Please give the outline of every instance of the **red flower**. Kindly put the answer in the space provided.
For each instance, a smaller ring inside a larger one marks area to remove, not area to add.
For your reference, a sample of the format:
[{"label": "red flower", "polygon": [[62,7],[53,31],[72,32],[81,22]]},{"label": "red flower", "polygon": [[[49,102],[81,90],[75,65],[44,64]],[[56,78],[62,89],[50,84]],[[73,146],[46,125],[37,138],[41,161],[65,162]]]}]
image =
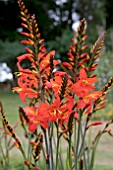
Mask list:
[{"label": "red flower", "polygon": [[28,117],[29,121],[28,125],[29,127],[29,131],[33,132],[37,129],[37,125],[40,124],[45,130],[48,126],[48,119],[49,115],[45,114],[45,112],[40,112],[38,107],[37,106],[33,107],[26,106],[25,108],[24,106],[24,110],[26,114]]},{"label": "red flower", "polygon": [[20,77],[18,79],[18,84],[21,88],[23,86],[26,87],[24,86],[29,87],[33,88],[31,87],[39,89],[38,88],[38,80],[35,74],[33,74],[32,70],[30,74],[30,72],[20,72],[19,75]]},{"label": "red flower", "polygon": [[51,122],[56,122],[58,120],[61,122],[65,122],[67,121],[69,117],[72,112],[72,109],[74,101],[73,98],[71,98],[63,103],[61,102],[59,97],[57,96],[52,104],[50,105],[46,103],[42,102],[40,104],[39,110],[40,114],[44,112],[46,114],[44,115],[49,115],[48,121],[49,120]]},{"label": "red flower", "polygon": [[77,121],[79,117],[79,113],[77,112],[76,112],[74,114],[74,119],[77,119]]},{"label": "red flower", "polygon": [[86,112],[85,113],[89,114],[91,112],[92,108],[92,101],[94,101],[98,99],[102,94],[103,93],[99,91],[95,91],[87,95],[77,103],[77,107],[75,108],[79,109],[86,108]]},{"label": "red flower", "polygon": [[[51,55],[54,59],[55,54],[55,51],[52,51],[48,53],[46,52],[42,53],[41,51],[38,55],[38,59],[40,63],[40,70],[41,72],[46,71],[46,73],[49,73],[49,69],[48,69],[50,65],[50,59]],[[55,58],[53,61],[54,67],[59,63],[59,60],[55,60]]]},{"label": "red flower", "polygon": [[24,85],[21,87],[15,87],[14,86],[13,91],[16,91],[18,94],[19,92],[20,98],[23,102],[26,102],[26,97],[31,98],[37,98],[38,94],[39,93],[34,90],[30,88],[25,87],[27,86],[24,87]]},{"label": "red flower", "polygon": [[68,73],[56,70],[55,72],[55,76],[61,76],[61,77],[66,75]]},{"label": "red flower", "polygon": [[58,93],[59,90],[61,86],[62,81],[62,77],[60,76],[55,76],[54,81],[52,78],[50,81],[53,91]]},{"label": "red flower", "polygon": [[40,104],[39,111],[41,115],[44,111],[45,115],[49,115],[49,119],[47,119],[51,122],[55,122],[58,118],[58,107],[59,109],[61,102],[60,104],[60,100],[55,100],[55,102],[53,102],[50,106],[48,103],[42,102]]},{"label": "red flower", "polygon": [[90,92],[90,91],[95,89],[95,87],[91,85],[94,84],[96,82],[97,82],[98,79],[96,78],[87,78],[87,75],[84,69],[82,68],[81,68],[79,76],[80,77],[80,81],[79,79],[75,84],[72,85],[71,89],[77,96],[82,97],[82,98]]},{"label": "red flower", "polygon": [[[52,89],[53,90],[55,94],[59,94],[60,89],[61,91],[62,86],[61,86],[63,81],[63,77],[64,77],[66,73],[65,74],[62,72],[56,72],[54,79],[51,79],[49,83],[47,80],[46,85],[47,87]],[[65,91],[65,98],[68,93],[70,88],[70,87],[72,83],[70,79],[68,78]]]},{"label": "red flower", "polygon": [[23,54],[23,55],[17,57],[18,61],[17,64],[17,68],[18,66],[19,71],[25,70],[30,71],[29,69],[23,69],[20,64],[23,60],[28,60],[33,63],[34,62],[33,55],[28,53],[27,54]]},{"label": "red flower", "polygon": [[69,65],[71,64],[67,62],[63,62],[62,65],[65,67],[67,67],[67,69],[72,70],[73,69],[71,65]]},{"label": "red flower", "polygon": [[34,167],[34,170],[42,170],[40,168],[36,167]]},{"label": "red flower", "polygon": [[102,125],[102,122],[98,121],[94,121],[96,122],[91,122],[87,127],[87,129],[92,126]]}]

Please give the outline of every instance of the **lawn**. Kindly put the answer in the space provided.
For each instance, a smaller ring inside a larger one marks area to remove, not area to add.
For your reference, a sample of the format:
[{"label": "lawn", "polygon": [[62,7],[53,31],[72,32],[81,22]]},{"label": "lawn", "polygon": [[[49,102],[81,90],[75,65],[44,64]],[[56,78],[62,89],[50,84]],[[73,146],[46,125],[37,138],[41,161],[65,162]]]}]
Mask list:
[{"label": "lawn", "polygon": [[[113,170],[113,138],[105,134],[101,139],[101,140],[98,146],[96,156],[96,161],[95,170]],[[25,104],[20,101],[18,94],[10,92],[0,92],[0,101],[2,102],[4,109],[5,114],[6,112],[6,116],[9,122],[9,124],[14,125],[18,120],[19,119],[18,114],[18,106],[24,106]],[[94,115],[94,119],[99,119],[103,121],[107,121],[105,120],[108,119],[112,118],[113,114],[113,106],[110,104],[108,104],[108,107],[106,107],[105,111],[101,111]],[[17,170],[15,169],[22,170],[21,165],[22,160],[20,157],[20,153],[15,151],[13,153],[13,149],[11,152],[14,154],[12,154],[13,158],[11,163],[12,169],[10,170]],[[19,135],[20,133],[20,135],[22,139],[23,131],[20,127],[16,130]],[[98,128],[94,128],[96,129],[92,132],[98,131]],[[113,125],[112,128],[113,130]],[[15,155],[16,153],[16,157]],[[19,156],[19,160],[18,158]],[[20,168],[18,168],[19,166]]]},{"label": "lawn", "polygon": [[18,118],[18,107],[20,106],[24,106],[25,104],[21,102],[21,101],[18,94],[16,93],[6,91],[4,92],[0,92],[0,100],[2,103],[4,109],[5,115],[6,113],[7,118],[9,121],[9,123],[14,124],[16,120],[17,122]]}]

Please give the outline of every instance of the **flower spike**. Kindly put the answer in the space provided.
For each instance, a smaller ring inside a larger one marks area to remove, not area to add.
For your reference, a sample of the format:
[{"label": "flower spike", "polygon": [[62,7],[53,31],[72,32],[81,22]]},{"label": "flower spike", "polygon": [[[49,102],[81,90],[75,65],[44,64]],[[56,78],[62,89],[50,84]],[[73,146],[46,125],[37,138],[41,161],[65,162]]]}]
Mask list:
[{"label": "flower spike", "polygon": [[90,51],[90,60],[88,64],[88,69],[87,67],[88,71],[94,71],[95,70],[97,65],[99,64],[95,63],[95,60],[98,58],[101,51],[104,43],[104,39],[106,34],[104,31],[99,37],[93,46]]},{"label": "flower spike", "polygon": [[106,87],[103,87],[101,91],[102,91],[103,95],[107,94],[109,89],[112,87],[113,83],[113,76],[109,81],[105,86]]},{"label": "flower spike", "polygon": [[68,61],[70,61],[66,63],[65,61],[62,65],[66,67],[73,73],[76,74],[74,73],[78,74],[79,70],[82,66],[83,69],[85,67],[85,63],[88,59],[89,61],[89,57],[87,53],[84,53],[84,49],[85,51],[88,47],[88,46],[84,44],[85,40],[87,39],[86,30],[86,20],[85,19],[81,20],[81,22],[79,28],[78,26],[78,31],[74,33],[74,38],[72,40],[72,44],[70,46],[70,51],[67,53],[68,57]]}]

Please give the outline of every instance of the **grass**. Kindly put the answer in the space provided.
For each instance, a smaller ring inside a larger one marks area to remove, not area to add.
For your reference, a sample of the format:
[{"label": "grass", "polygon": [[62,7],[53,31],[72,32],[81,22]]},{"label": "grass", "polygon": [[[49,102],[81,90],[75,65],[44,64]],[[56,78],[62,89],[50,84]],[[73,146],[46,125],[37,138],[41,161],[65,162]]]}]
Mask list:
[{"label": "grass", "polygon": [[113,119],[113,104],[111,103],[107,103],[106,107],[104,109],[100,110],[95,113],[94,112],[93,119],[98,120],[109,120]]},{"label": "grass", "polygon": [[102,165],[96,165],[94,169],[95,170],[113,170],[113,167]]},{"label": "grass", "polygon": [[0,92],[0,101],[2,102],[3,108],[7,118],[9,121],[9,123],[14,124],[14,122],[18,120],[18,107],[20,106],[24,106],[25,104],[21,102],[20,98],[19,100],[19,95],[15,93],[7,91],[3,92]]},{"label": "grass", "polygon": [[[112,138],[105,134],[102,138],[98,146],[96,156],[96,162],[95,169],[93,170],[113,170],[113,138]],[[20,106],[24,106],[25,104],[20,101],[18,94],[10,92],[0,92],[0,101],[2,102],[4,109],[4,111],[9,122],[9,124],[14,125],[17,121],[19,119],[18,112],[18,107]],[[110,104],[108,104],[106,108],[101,111],[98,111],[93,117],[93,119],[102,120],[108,120],[112,118],[113,116],[113,106]],[[23,165],[22,167],[23,162],[22,157],[21,155],[20,157],[18,153],[15,157],[15,155],[13,152],[17,153],[16,152],[12,150],[12,152],[11,150],[13,158],[11,161],[11,170],[24,170]],[[17,130],[17,132],[18,130],[22,139],[23,132],[19,127]],[[99,128],[95,129],[98,130],[98,129]]]},{"label": "grass", "polygon": [[97,147],[96,158],[96,163],[95,170],[99,170],[97,169],[101,170],[102,167],[104,168],[102,170],[113,170],[113,138],[109,136],[107,135],[109,134],[104,134],[100,140],[100,141]]}]

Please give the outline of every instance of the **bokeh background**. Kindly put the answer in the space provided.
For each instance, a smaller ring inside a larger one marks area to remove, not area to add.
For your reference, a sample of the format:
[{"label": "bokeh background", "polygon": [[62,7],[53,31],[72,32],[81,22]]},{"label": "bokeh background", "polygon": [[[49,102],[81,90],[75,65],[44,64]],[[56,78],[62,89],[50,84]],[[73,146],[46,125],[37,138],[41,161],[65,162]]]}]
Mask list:
[{"label": "bokeh background", "polygon": [[[104,31],[106,31],[106,35],[104,47],[100,57],[98,61],[99,65],[96,72],[98,74],[99,82],[97,85],[98,89],[102,88],[113,75],[113,9],[112,11],[113,4],[113,0],[42,0],[23,0],[30,12],[28,13],[35,14],[38,22],[40,31],[41,33],[41,37],[45,39],[45,45],[48,51],[55,49],[56,51],[56,57],[62,60],[66,60],[68,50],[71,43],[71,39],[79,23],[82,18],[86,18],[87,24],[87,33],[88,37],[87,42],[90,48],[94,43],[97,39],[100,34]],[[12,76],[11,76],[10,72],[14,73],[17,69],[16,62],[16,57],[24,52],[24,46],[19,42],[22,38],[19,32],[23,31],[22,26],[21,28],[20,10],[17,3],[17,0],[0,0],[0,82],[6,85],[5,80],[12,80]],[[109,94],[109,101],[113,101],[113,91],[111,90]],[[15,78],[14,75],[13,73],[13,78]],[[7,72],[7,75],[4,73]]]}]

